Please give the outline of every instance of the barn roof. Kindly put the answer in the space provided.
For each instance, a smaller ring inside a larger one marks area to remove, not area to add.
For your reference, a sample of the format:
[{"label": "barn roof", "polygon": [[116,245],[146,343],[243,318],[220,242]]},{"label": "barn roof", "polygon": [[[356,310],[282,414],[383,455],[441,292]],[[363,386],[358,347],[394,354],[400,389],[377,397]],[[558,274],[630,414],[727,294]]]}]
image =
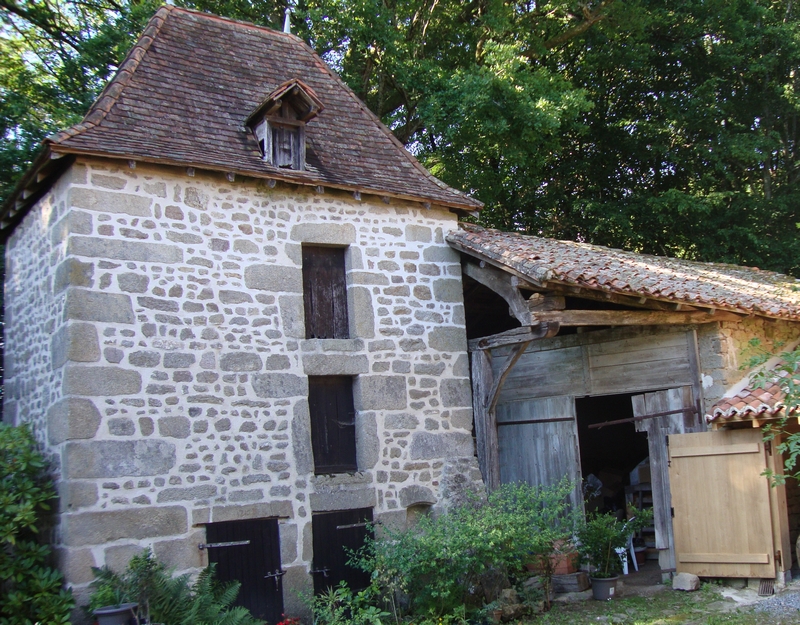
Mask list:
[{"label": "barn roof", "polygon": [[[52,154],[87,154],[193,167],[317,186],[324,186],[419,201],[472,212],[483,204],[441,182],[429,173],[300,37],[257,26],[173,6],[163,6],[158,10],[116,74],[93,105],[82,122],[45,140]],[[275,168],[263,159],[256,139],[246,125],[248,117],[278,86],[295,79],[303,81],[320,100],[325,109],[306,126],[308,168],[303,171]],[[7,212],[21,207],[13,201],[6,205]],[[17,198],[34,194],[18,189]],[[23,186],[37,179],[35,175],[24,180]]]},{"label": "barn roof", "polygon": [[453,247],[517,274],[543,287],[564,285],[605,294],[640,297],[704,308],[726,310],[738,313],[800,321],[800,280],[778,273],[734,265],[698,262],[629,252],[590,244],[555,240],[488,229],[464,223],[460,229],[449,234],[447,240]]}]

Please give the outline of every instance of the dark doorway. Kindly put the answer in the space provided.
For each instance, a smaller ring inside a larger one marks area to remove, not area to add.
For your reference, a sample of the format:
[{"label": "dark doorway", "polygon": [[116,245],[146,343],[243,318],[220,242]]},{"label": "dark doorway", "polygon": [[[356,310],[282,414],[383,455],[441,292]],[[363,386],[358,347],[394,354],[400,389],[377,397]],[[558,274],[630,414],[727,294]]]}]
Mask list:
[{"label": "dark doorway", "polygon": [[594,497],[586,497],[586,511],[618,511],[626,509],[626,489],[630,484],[630,473],[649,455],[647,435],[642,432],[637,432],[633,421],[599,428],[589,428],[593,424],[633,418],[632,394],[575,398],[581,461],[581,472],[585,484],[591,483],[590,475],[595,476],[603,485]]},{"label": "dark doorway", "polygon": [[223,582],[238,581],[241,585],[235,605],[246,607],[256,619],[278,624],[281,619],[283,611],[282,575],[278,523],[277,519],[258,519],[252,520],[214,523],[206,526],[206,532],[209,563],[216,563],[216,578]]},{"label": "dark doorway", "polygon": [[350,552],[355,551],[362,547],[370,530],[369,526],[373,518],[371,508],[314,514],[312,520],[313,544],[314,555],[313,560],[314,589],[316,594],[322,593],[331,587],[335,587],[344,580],[352,590],[361,590],[370,584],[370,574],[346,564],[350,557]]}]

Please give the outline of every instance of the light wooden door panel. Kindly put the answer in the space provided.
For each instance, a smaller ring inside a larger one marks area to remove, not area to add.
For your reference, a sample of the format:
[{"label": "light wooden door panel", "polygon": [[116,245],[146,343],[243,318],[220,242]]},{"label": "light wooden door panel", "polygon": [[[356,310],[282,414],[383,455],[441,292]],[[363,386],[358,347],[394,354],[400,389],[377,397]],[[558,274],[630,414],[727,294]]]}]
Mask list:
[{"label": "light wooden door panel", "polygon": [[551,486],[566,477],[578,484],[572,497],[572,503],[581,510],[583,505],[580,489],[581,476],[574,397],[561,396],[506,403],[497,407],[498,445],[501,483],[524,482],[533,485]]},{"label": "light wooden door panel", "polygon": [[702,576],[726,577],[770,578],[775,576],[773,525],[768,478],[761,474],[768,465],[761,431],[757,429],[728,430],[669,436],[669,470],[674,514],[673,525],[677,570]]}]

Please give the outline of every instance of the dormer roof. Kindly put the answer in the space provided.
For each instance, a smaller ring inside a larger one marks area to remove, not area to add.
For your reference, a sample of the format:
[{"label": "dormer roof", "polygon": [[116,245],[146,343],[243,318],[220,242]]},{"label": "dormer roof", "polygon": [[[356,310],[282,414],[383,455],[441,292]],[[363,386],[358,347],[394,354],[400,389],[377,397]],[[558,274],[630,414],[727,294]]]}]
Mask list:
[{"label": "dormer roof", "polygon": [[277,112],[285,100],[291,102],[299,114],[298,119],[304,122],[308,122],[319,114],[324,108],[322,103],[312,89],[299,79],[295,78],[285,82],[273,90],[256,108],[247,118],[246,123],[249,126],[262,118],[271,116]]},{"label": "dormer roof", "polygon": [[[14,223],[24,212],[41,189],[36,181],[44,178],[52,156],[82,154],[196,168],[412,200],[470,212],[482,207],[482,203],[444,184],[427,171],[305,42],[293,35],[170,5],[161,7],[82,122],[45,140],[46,150],[19,185],[0,215],[3,227]],[[307,155],[305,170],[277,168],[263,159],[256,137],[246,123],[253,113],[291,92],[305,102],[316,116],[306,129]]]}]

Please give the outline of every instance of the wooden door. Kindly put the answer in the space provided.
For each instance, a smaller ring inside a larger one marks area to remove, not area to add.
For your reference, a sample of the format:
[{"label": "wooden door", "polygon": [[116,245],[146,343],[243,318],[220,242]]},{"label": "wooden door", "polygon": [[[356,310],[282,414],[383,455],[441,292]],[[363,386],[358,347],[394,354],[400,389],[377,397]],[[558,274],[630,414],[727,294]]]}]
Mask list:
[{"label": "wooden door", "polygon": [[557,483],[565,476],[579,485],[573,494],[572,504],[583,510],[583,501],[580,491],[581,472],[574,398],[570,396],[561,396],[505,403],[496,407],[500,476],[501,483],[524,482],[533,485],[551,486]]},{"label": "wooden door", "polygon": [[313,550],[313,571],[315,595],[323,592],[331,587],[335,587],[344,580],[352,590],[359,590],[365,588],[370,584],[370,574],[346,564],[350,558],[350,552],[358,550],[362,547],[369,532],[369,525],[373,520],[371,508],[358,509],[314,514],[312,518]]},{"label": "wooden door", "polygon": [[355,472],[357,468],[355,424],[355,413],[352,386],[352,378],[348,376],[309,376],[309,409],[311,420],[312,449],[316,474]]},{"label": "wooden door", "polygon": [[223,582],[238,581],[241,585],[235,605],[246,607],[256,619],[276,623],[280,621],[283,610],[282,575],[278,523],[277,519],[256,519],[252,520],[213,523],[206,526],[206,534],[209,563],[216,563],[216,578]]},{"label": "wooden door", "polygon": [[647,433],[650,458],[651,478],[656,546],[659,551],[659,563],[663,571],[675,570],[675,561],[668,462],[667,437],[671,435],[705,430],[705,426],[697,412],[691,387],[685,386],[677,388],[638,395],[632,397],[634,417],[641,419],[636,422],[636,429]]},{"label": "wooden door", "polygon": [[761,474],[769,465],[761,431],[757,429],[728,430],[669,436],[670,477],[674,515],[673,522],[677,570],[709,577],[773,578],[776,574],[773,523],[770,500],[772,493],[767,477]]}]

